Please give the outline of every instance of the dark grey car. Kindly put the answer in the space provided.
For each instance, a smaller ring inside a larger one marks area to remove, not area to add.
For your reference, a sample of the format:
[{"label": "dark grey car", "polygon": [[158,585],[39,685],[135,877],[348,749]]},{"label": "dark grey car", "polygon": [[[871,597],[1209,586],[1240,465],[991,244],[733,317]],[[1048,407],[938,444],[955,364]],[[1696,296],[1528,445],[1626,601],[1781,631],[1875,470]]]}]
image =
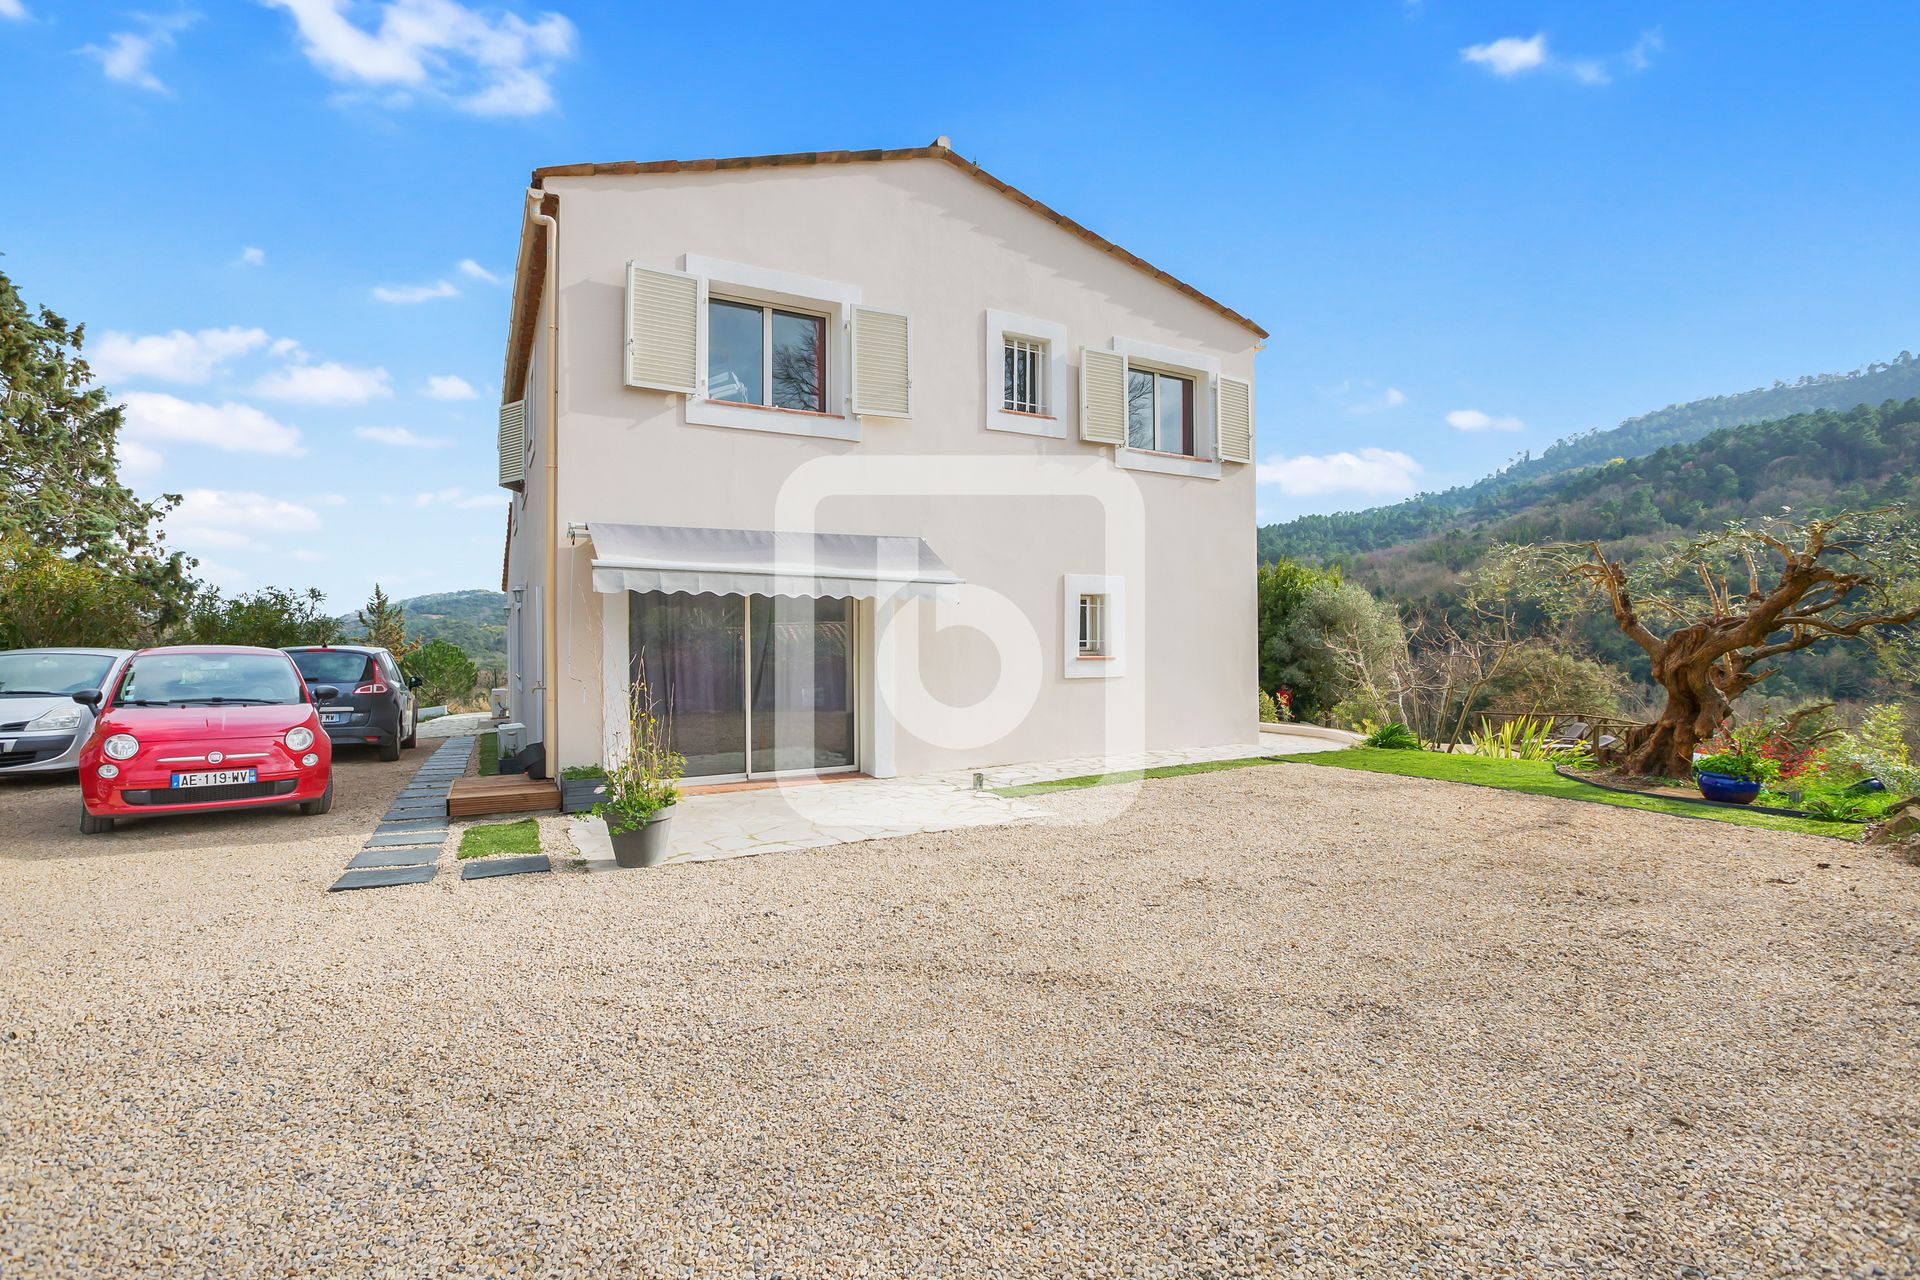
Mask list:
[{"label": "dark grey car", "polygon": [[337,645],[294,647],[286,649],[309,686],[330,685],[339,690],[337,698],[318,705],[322,725],[334,746],[376,746],[381,760],[398,760],[402,749],[416,746],[418,710],[414,689],[420,684],[417,678],[405,676],[389,650],[375,646]]}]

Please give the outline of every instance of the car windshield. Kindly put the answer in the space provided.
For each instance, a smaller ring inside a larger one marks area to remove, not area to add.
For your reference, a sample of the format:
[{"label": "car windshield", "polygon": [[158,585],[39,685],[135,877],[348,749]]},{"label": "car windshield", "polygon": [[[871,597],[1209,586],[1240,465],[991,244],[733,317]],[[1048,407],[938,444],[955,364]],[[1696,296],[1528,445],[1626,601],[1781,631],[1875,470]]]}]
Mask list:
[{"label": "car windshield", "polygon": [[285,656],[241,653],[188,653],[149,654],[135,658],[122,678],[115,700],[120,705],[179,705],[229,703],[266,704],[294,704],[303,701],[300,685],[292,665]]},{"label": "car windshield", "polygon": [[371,658],[362,652],[339,650],[295,650],[291,655],[302,676],[311,684],[356,684],[367,675]]},{"label": "car windshield", "polygon": [[63,695],[100,687],[114,661],[111,656],[91,654],[32,651],[0,652],[0,696]]}]

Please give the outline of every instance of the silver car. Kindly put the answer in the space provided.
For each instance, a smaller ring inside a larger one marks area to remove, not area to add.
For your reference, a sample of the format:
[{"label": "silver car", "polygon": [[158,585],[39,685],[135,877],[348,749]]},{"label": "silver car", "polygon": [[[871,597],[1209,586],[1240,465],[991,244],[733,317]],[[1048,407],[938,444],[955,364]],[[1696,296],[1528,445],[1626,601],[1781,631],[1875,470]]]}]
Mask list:
[{"label": "silver car", "polygon": [[74,701],[73,694],[85,690],[105,690],[133,651],[101,648],[48,648],[0,651],[0,775],[74,771],[80,750],[92,730],[95,709]]}]

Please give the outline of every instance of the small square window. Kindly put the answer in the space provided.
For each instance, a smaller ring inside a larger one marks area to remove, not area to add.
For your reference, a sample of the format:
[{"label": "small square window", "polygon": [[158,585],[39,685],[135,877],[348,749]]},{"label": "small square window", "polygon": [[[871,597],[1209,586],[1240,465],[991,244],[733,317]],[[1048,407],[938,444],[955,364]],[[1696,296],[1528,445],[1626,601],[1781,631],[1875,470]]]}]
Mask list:
[{"label": "small square window", "polygon": [[1104,657],[1107,652],[1107,598],[1105,594],[1083,593],[1079,598],[1078,654],[1083,657]]},{"label": "small square window", "polygon": [[1046,341],[1009,335],[1003,337],[1003,368],[1004,372],[1003,409],[1009,412],[1045,415],[1050,413],[1048,381],[1049,361],[1049,345]]}]

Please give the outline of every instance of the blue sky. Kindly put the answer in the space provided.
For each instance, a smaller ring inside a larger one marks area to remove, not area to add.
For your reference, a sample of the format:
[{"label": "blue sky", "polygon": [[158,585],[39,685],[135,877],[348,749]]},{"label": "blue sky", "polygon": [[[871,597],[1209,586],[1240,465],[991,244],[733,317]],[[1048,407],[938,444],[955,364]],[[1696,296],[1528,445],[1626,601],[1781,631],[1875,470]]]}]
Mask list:
[{"label": "blue sky", "polygon": [[1920,345],[1919,173],[1911,163],[1920,5],[1471,3],[1440,0],[1158,8],[1105,4],[1030,10],[1017,31],[1000,10],[845,4],[816,7],[428,0],[203,0],[178,3],[0,0],[0,106],[15,194],[0,210],[0,264],[31,299],[88,324],[90,357],[131,413],[124,459],[136,488],[187,492],[172,535],[221,586],[319,585],[343,611],[379,580],[400,594],[497,584],[504,502],[491,483],[493,424],[520,192],[536,164],[924,144],[941,133],[990,170],[1260,321],[1274,332],[1258,368],[1262,518],[1359,507],[1471,479],[1561,436],[1674,402],[1857,365]]}]

